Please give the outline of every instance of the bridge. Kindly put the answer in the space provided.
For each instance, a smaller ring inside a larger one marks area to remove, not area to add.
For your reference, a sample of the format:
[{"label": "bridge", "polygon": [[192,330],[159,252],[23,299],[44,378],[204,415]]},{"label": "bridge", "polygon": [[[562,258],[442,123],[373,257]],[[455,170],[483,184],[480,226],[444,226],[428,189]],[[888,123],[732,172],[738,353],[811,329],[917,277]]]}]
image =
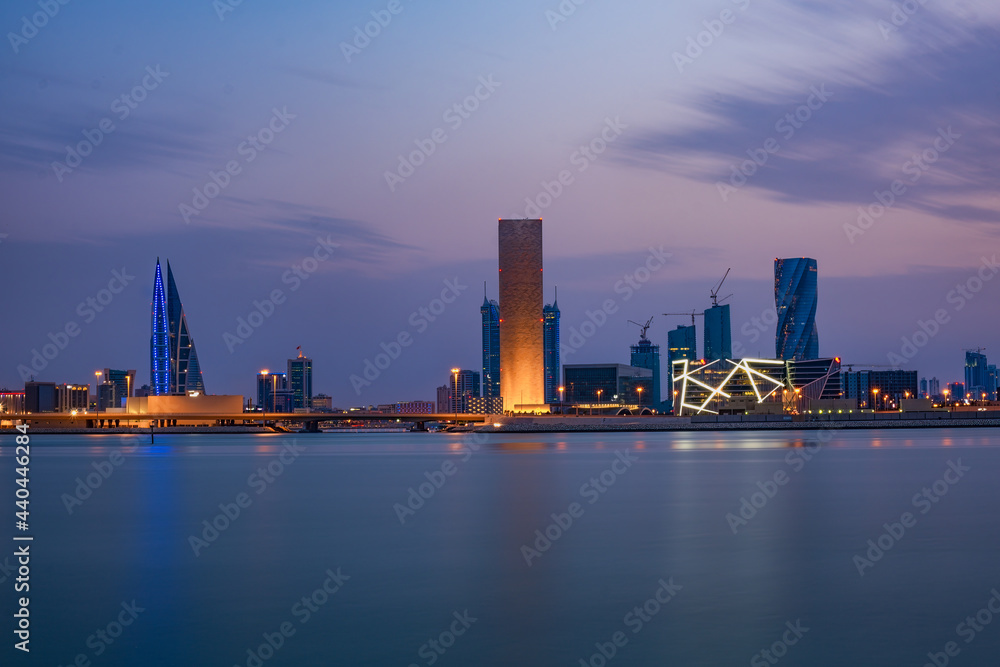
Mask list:
[{"label": "bridge", "polygon": [[454,413],[391,414],[372,412],[324,413],[320,412],[300,413],[272,413],[252,412],[230,413],[169,413],[147,414],[114,412],[106,413],[10,413],[0,414],[0,422],[16,422],[68,428],[106,428],[131,425],[148,427],[167,428],[192,422],[203,424],[209,422],[219,426],[261,423],[262,427],[269,423],[302,423],[308,431],[318,432],[320,422],[365,421],[395,421],[416,423],[418,430],[424,430],[426,422],[484,423],[492,419],[494,415]]}]

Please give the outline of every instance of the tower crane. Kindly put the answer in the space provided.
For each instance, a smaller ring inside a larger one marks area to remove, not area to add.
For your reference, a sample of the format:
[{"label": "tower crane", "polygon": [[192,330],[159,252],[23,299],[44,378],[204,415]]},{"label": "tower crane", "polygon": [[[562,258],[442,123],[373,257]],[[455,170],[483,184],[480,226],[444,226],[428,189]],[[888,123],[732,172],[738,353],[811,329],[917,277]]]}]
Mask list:
[{"label": "tower crane", "polygon": [[692,326],[696,325],[695,324],[695,317],[704,317],[704,313],[699,313],[695,311],[697,310],[693,310],[689,313],[663,313],[664,316],[690,316],[692,320]]},{"label": "tower crane", "polygon": [[[727,270],[722,279],[715,288],[710,290],[710,293],[713,307],[718,306],[718,294],[730,271],[731,271],[731,267],[726,269]],[[721,299],[724,301],[733,295],[732,293]]]},{"label": "tower crane", "polygon": [[653,316],[651,316],[644,325],[634,321],[628,319],[628,322],[636,325],[641,328],[640,340],[647,340],[647,332],[651,326],[653,320]]}]

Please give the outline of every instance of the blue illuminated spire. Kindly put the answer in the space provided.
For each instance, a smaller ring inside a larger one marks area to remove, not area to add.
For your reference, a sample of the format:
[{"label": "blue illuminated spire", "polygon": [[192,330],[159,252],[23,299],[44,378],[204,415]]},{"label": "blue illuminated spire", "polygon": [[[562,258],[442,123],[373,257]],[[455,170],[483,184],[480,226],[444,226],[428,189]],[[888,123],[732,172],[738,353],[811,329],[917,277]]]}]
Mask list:
[{"label": "blue illuminated spire", "polygon": [[166,297],[159,258],[157,260],[154,282],[154,288],[151,312],[151,360],[150,395],[168,395],[170,386],[170,380],[169,331],[167,318]]}]

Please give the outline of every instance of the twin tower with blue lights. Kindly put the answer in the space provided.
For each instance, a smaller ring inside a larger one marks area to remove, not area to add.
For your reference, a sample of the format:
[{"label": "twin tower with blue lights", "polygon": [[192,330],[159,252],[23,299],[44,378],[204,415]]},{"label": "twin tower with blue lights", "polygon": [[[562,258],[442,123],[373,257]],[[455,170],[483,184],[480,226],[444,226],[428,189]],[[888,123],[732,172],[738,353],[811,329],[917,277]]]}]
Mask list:
[{"label": "twin tower with blue lights", "polygon": [[204,394],[204,382],[194,341],[190,332],[174,278],[168,261],[167,280],[165,288],[160,262],[157,257],[151,313],[151,324],[152,332],[150,344],[151,363],[150,378],[150,394],[154,396]]}]

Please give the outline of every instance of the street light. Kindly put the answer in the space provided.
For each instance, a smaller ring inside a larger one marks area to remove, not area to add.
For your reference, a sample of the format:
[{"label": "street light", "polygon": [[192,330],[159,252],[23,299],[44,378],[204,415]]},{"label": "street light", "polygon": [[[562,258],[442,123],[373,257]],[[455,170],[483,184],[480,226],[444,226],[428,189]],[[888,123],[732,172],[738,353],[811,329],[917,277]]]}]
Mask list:
[{"label": "street light", "polygon": [[873,387],[872,392],[874,396],[873,401],[873,412],[877,412],[877,397],[879,392],[879,388],[874,388]]},{"label": "street light", "polygon": [[459,368],[452,368],[451,371],[453,375],[453,384],[452,403],[453,413],[457,415],[457,406],[458,402],[457,399],[458,389],[457,380],[457,376],[460,370]]},{"label": "street light", "polygon": [[641,395],[644,388],[640,386],[638,388],[637,386],[638,398],[638,406],[641,410],[642,405],[641,400]]},{"label": "street light", "polygon": [[[600,397],[603,390],[602,389],[598,389],[596,393],[597,395],[597,400],[598,406],[600,403]],[[591,414],[593,414],[593,407],[591,410]]]},{"label": "street light", "polygon": [[95,371],[95,375],[98,380],[95,381],[96,408],[96,415],[99,420],[100,413],[100,383],[99,378],[102,376],[102,371]]},{"label": "street light", "polygon": [[560,414],[562,414],[564,409],[563,402],[563,393],[566,387],[562,386],[558,386],[558,390],[560,398]]}]

